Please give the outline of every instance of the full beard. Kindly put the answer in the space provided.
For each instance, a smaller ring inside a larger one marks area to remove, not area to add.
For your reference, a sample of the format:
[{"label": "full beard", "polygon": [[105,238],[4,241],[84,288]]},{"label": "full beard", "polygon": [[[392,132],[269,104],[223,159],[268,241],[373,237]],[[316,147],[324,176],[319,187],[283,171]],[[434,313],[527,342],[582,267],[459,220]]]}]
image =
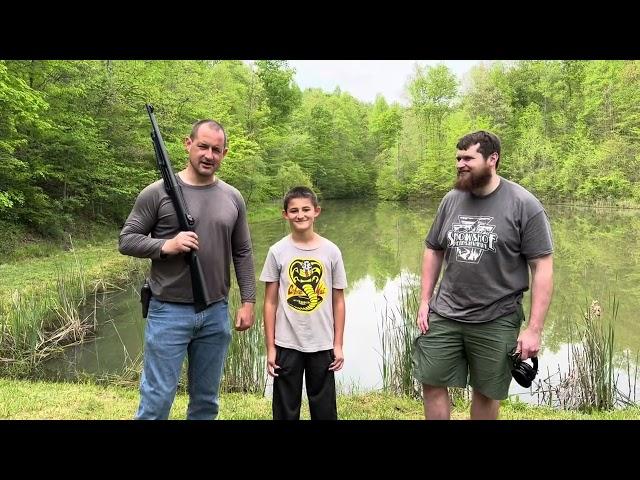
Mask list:
[{"label": "full beard", "polygon": [[458,175],[454,185],[454,188],[461,191],[468,192],[482,188],[490,183],[492,176],[491,169],[483,169],[476,173],[472,171],[469,171],[465,174],[460,174],[464,172],[458,172]]}]

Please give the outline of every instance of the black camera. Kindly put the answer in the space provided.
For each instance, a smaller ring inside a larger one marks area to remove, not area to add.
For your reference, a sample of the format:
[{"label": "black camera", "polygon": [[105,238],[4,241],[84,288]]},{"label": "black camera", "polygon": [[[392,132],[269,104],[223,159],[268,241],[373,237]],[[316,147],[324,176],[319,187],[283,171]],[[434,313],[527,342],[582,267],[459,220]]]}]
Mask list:
[{"label": "black camera", "polygon": [[520,386],[527,388],[530,387],[538,372],[538,361],[537,357],[531,357],[532,365],[525,362],[520,359],[520,353],[515,351],[515,348],[509,355],[513,363],[513,368],[511,371],[512,376]]}]

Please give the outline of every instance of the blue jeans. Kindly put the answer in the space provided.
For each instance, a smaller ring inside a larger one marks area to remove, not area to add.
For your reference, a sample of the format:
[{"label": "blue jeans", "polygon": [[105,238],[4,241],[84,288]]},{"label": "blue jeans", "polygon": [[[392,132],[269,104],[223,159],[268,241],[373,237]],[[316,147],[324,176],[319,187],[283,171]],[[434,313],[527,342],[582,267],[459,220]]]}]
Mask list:
[{"label": "blue jeans", "polygon": [[228,317],[228,304],[226,300],[216,302],[200,313],[195,313],[193,305],[165,302],[152,298],[150,302],[145,330],[144,349],[144,364],[140,387],[140,403],[135,419],[167,419],[175,396],[185,355],[188,354],[188,381],[189,403],[187,411],[187,419],[211,420],[216,418],[219,410],[219,387],[227,352],[231,339],[231,329]]}]

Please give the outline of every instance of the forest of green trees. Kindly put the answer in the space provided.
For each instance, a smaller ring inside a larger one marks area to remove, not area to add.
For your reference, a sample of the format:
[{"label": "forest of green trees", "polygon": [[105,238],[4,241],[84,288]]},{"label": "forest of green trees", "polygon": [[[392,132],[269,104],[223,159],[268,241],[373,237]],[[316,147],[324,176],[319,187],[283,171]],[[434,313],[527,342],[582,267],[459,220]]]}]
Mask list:
[{"label": "forest of green trees", "polygon": [[329,94],[318,89],[300,90],[286,61],[140,61],[0,60],[0,242],[5,244],[30,234],[53,237],[88,224],[121,225],[141,188],[158,178],[144,102],[152,103],[176,171],[184,166],[185,154],[181,143],[195,120],[213,117],[225,126],[229,139],[229,153],[220,172],[221,177],[241,190],[249,205],[281,196],[293,184],[312,184],[324,198],[376,197],[381,199],[438,198],[452,187],[455,168],[455,142],[463,133],[486,128],[498,134],[504,143],[499,173],[525,186],[546,202],[640,202],[640,61],[525,61],[480,63],[460,82],[445,65],[417,67],[405,85],[409,105],[389,104],[382,96],[367,104],[338,89]]}]

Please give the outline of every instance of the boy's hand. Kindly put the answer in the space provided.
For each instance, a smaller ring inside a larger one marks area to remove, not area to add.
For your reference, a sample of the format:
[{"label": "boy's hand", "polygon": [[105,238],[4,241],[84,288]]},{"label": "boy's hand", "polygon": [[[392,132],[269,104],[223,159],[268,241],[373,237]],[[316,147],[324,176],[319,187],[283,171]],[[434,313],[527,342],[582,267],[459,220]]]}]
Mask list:
[{"label": "boy's hand", "polygon": [[340,370],[343,366],[344,362],[344,355],[341,346],[334,346],[334,358],[333,362],[329,366],[328,370],[332,371],[336,371]]},{"label": "boy's hand", "polygon": [[276,355],[276,349],[274,348],[269,348],[267,352],[267,370],[269,375],[273,377],[277,377],[278,375],[279,374],[275,373],[275,369],[279,369],[280,367],[275,363]]}]

